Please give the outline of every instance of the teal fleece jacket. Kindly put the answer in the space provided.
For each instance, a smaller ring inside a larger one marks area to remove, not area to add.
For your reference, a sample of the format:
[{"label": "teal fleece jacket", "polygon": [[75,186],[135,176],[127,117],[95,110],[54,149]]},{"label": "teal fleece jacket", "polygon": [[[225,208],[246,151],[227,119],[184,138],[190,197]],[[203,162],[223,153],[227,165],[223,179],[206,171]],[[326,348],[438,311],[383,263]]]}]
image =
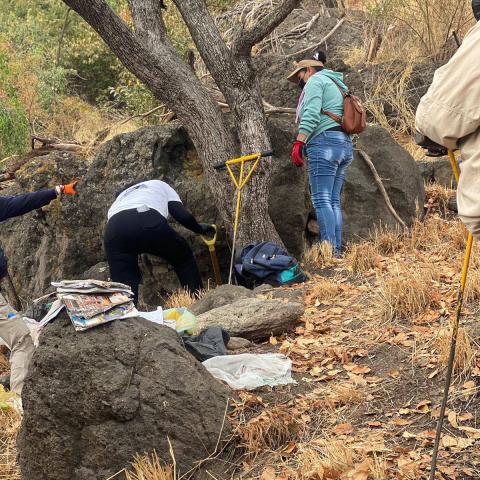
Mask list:
[{"label": "teal fleece jacket", "polygon": [[328,129],[340,125],[328,116],[321,113],[322,109],[329,111],[338,115],[343,115],[343,98],[338,88],[331,79],[335,79],[341,88],[346,92],[347,88],[343,81],[343,74],[325,68],[308,79],[304,88],[304,96],[299,111],[299,133],[305,134],[307,137],[306,143],[313,138]]}]

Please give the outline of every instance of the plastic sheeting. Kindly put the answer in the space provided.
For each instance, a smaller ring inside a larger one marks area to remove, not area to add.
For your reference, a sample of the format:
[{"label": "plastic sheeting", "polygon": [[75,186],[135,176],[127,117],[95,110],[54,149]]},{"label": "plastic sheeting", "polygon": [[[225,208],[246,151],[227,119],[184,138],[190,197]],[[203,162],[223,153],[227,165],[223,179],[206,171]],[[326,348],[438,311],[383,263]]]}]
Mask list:
[{"label": "plastic sheeting", "polygon": [[291,369],[292,363],[290,359],[281,354],[268,353],[266,354],[247,354],[217,356],[203,362],[203,364],[212,375],[216,378],[227,383],[232,389],[247,390],[251,390],[263,386],[272,386],[296,383],[291,376]]}]

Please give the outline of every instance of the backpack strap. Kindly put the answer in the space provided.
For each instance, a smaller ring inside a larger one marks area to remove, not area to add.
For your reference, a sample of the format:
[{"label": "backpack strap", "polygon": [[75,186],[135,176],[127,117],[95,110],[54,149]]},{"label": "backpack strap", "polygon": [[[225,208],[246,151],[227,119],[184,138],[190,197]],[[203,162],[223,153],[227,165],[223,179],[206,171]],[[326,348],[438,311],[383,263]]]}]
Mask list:
[{"label": "backpack strap", "polygon": [[[328,116],[337,123],[342,124],[343,118],[343,117],[332,112],[328,111],[327,111],[322,108],[321,113]],[[342,96],[343,101],[346,97],[350,95],[350,94],[349,90],[345,91],[341,88],[337,81],[332,78],[328,77],[335,85],[339,90]]]}]

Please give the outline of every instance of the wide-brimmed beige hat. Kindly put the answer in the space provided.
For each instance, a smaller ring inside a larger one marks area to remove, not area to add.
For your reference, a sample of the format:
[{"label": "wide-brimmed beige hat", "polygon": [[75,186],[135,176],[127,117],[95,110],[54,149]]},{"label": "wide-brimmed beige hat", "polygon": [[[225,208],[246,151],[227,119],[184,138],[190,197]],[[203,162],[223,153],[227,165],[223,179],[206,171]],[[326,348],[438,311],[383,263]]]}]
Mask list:
[{"label": "wide-brimmed beige hat", "polygon": [[299,71],[310,66],[319,67],[324,66],[324,64],[320,61],[319,61],[312,59],[305,59],[294,63],[295,67],[296,67],[294,71],[287,77],[287,81],[288,80],[295,83],[297,82],[296,76]]}]

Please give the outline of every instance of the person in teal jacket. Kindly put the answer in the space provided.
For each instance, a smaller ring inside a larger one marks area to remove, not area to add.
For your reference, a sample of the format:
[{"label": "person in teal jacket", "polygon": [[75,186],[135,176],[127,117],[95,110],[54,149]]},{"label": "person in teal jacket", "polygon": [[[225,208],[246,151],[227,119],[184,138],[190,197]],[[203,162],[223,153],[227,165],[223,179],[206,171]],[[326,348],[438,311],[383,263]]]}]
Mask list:
[{"label": "person in teal jacket", "polygon": [[347,168],[353,160],[353,148],[350,136],[344,132],[340,124],[330,117],[329,112],[338,116],[343,116],[343,100],[342,91],[348,90],[343,81],[343,74],[324,68],[326,57],[323,52],[318,52],[313,59],[308,59],[298,62],[294,71],[288,76],[288,80],[297,83],[302,90],[297,106],[296,119],[298,126],[298,132],[292,152],[292,162],[298,167],[304,166],[304,152],[308,160],[308,170],[312,202],[316,212],[320,230],[319,241],[330,243],[336,256],[340,256],[342,251],[342,240],[343,220],[340,202],[340,196]]}]

